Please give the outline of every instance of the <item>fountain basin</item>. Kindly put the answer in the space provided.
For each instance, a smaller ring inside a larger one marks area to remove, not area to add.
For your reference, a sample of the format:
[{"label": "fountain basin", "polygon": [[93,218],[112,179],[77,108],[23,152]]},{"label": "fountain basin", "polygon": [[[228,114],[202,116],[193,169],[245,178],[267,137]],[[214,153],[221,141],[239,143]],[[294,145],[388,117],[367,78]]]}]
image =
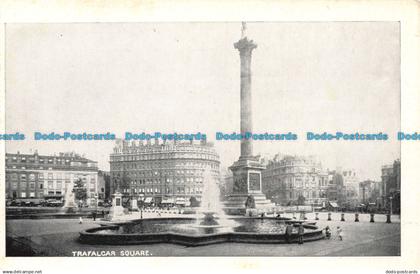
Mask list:
[{"label": "fountain basin", "polygon": [[[161,218],[157,219],[147,219],[137,220],[122,224],[117,224],[90,229],[80,232],[79,240],[81,243],[94,244],[119,245],[131,245],[146,244],[169,243],[178,244],[188,246],[197,246],[228,242],[270,244],[279,244],[286,243],[286,239],[285,234],[275,228],[281,226],[280,222],[285,222],[297,226],[301,223],[300,221],[286,220],[281,220],[274,218],[267,218],[262,220],[258,218],[235,218],[234,221],[238,222],[238,226],[227,232],[222,229],[220,231],[217,227],[209,230],[191,229],[184,230],[179,228],[190,225],[192,227],[196,220],[193,218]],[[303,237],[303,241],[310,241],[319,240],[324,238],[322,231],[317,226],[303,223],[305,231]],[[298,235],[295,231],[290,239],[292,243],[298,241]]]}]

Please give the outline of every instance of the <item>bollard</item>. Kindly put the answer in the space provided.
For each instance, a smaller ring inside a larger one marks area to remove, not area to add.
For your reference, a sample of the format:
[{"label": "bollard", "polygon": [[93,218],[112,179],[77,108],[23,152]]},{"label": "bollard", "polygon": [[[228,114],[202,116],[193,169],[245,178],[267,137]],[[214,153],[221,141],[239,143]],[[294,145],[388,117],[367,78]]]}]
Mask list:
[{"label": "bollard", "polygon": [[316,212],[315,215],[315,220],[319,220],[318,215],[320,213]]},{"label": "bollard", "polygon": [[391,223],[391,216],[388,212],[387,217],[386,223]]},{"label": "bollard", "polygon": [[327,221],[331,221],[331,212],[329,212],[328,215]]},{"label": "bollard", "polygon": [[359,222],[359,214],[357,213],[355,213],[355,222]]},{"label": "bollard", "polygon": [[372,212],[370,215],[370,222],[372,223],[376,222],[374,220],[374,215]]},{"label": "bollard", "polygon": [[345,214],[343,213],[341,213],[341,221],[345,221]]}]

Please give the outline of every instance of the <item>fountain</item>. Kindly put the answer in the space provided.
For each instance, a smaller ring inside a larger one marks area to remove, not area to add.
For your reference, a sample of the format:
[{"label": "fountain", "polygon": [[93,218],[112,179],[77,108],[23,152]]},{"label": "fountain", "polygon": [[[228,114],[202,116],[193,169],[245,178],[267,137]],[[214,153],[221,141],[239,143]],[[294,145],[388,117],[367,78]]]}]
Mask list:
[{"label": "fountain", "polygon": [[[222,208],[219,186],[208,170],[205,170],[203,178],[204,184],[201,203],[195,217],[179,217],[140,219],[123,222],[119,219],[110,218],[111,224],[97,228],[93,228],[80,232],[79,242],[90,244],[117,244],[121,245],[163,243],[172,243],[190,246],[196,246],[228,242],[255,243],[285,243],[289,241],[298,242],[297,227],[302,223],[304,227],[304,241],[320,240],[324,237],[321,229],[312,224],[287,218],[266,217],[262,219],[250,217],[228,217]],[[116,193],[113,201],[114,205],[110,212],[119,213],[117,209],[120,205],[120,194]],[[286,239],[285,228],[286,223],[296,228],[290,239]]]},{"label": "fountain", "polygon": [[105,227],[93,228],[80,232],[79,240],[83,243],[94,244],[140,244],[163,243],[173,243],[191,246],[197,246],[227,242],[256,243],[286,243],[285,225],[289,224],[295,227],[291,242],[298,242],[297,228],[302,222],[304,227],[304,241],[320,240],[324,237],[321,229],[314,225],[301,221],[292,220],[288,218],[265,217],[264,219],[249,217],[228,217],[222,208],[219,186],[208,170],[203,173],[203,192],[200,206],[195,217],[157,218],[134,220],[122,223],[117,219]]},{"label": "fountain", "polygon": [[203,183],[204,183],[201,201],[201,205],[197,211],[196,228],[225,228],[224,231],[228,230],[235,226],[235,222],[228,219],[221,205],[220,196],[220,189],[218,183],[218,181],[213,178],[209,169],[205,169],[203,175]]},{"label": "fountain", "polygon": [[75,201],[75,196],[73,190],[73,184],[69,184],[69,187],[66,188],[65,199],[64,204],[61,211],[65,213],[74,213],[78,211],[78,208]]}]

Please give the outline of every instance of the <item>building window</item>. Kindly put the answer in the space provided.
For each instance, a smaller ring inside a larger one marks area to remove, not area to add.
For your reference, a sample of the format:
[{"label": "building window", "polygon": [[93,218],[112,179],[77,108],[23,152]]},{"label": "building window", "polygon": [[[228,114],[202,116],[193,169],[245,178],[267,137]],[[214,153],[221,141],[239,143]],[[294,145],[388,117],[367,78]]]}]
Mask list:
[{"label": "building window", "polygon": [[53,183],[52,181],[48,181],[48,189],[53,189],[54,188]]},{"label": "building window", "polygon": [[35,197],[35,192],[30,192],[30,197],[33,198]]},{"label": "building window", "polygon": [[26,198],[26,192],[21,192],[21,198]]}]

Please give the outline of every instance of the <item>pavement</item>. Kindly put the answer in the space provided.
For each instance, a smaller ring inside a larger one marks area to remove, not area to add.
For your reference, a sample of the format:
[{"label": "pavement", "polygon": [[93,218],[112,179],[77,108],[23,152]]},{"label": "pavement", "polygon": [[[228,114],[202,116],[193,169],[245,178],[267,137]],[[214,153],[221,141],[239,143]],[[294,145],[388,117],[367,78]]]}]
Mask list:
[{"label": "pavement", "polygon": [[[332,221],[327,221],[327,213],[319,213],[317,223],[318,227],[323,228],[328,225],[332,230],[332,239],[309,242],[302,245],[292,244],[261,244],[227,243],[195,247],[188,247],[171,244],[133,245],[126,246],[118,245],[91,245],[78,243],[79,232],[89,228],[98,227],[103,221],[99,220],[85,219],[81,225],[77,219],[46,219],[35,220],[27,219],[6,221],[7,251],[7,256],[65,256],[84,255],[83,251],[95,251],[118,256],[128,255],[155,256],[397,256],[401,255],[400,246],[401,230],[399,216],[392,216],[392,223],[387,224],[385,215],[375,215],[375,223],[369,223],[370,217],[367,213],[359,215],[360,222],[354,222],[354,214],[345,214],[346,222],[340,221],[341,217],[339,213],[332,213]],[[151,212],[143,212],[143,218],[150,218],[167,217],[166,214],[159,214]],[[336,229],[339,225],[343,231],[343,242],[336,237]],[[310,213],[306,215],[309,221],[314,221],[316,214]],[[172,217],[184,217],[189,215],[173,214],[167,214]],[[131,215],[130,219],[136,217]]]}]

